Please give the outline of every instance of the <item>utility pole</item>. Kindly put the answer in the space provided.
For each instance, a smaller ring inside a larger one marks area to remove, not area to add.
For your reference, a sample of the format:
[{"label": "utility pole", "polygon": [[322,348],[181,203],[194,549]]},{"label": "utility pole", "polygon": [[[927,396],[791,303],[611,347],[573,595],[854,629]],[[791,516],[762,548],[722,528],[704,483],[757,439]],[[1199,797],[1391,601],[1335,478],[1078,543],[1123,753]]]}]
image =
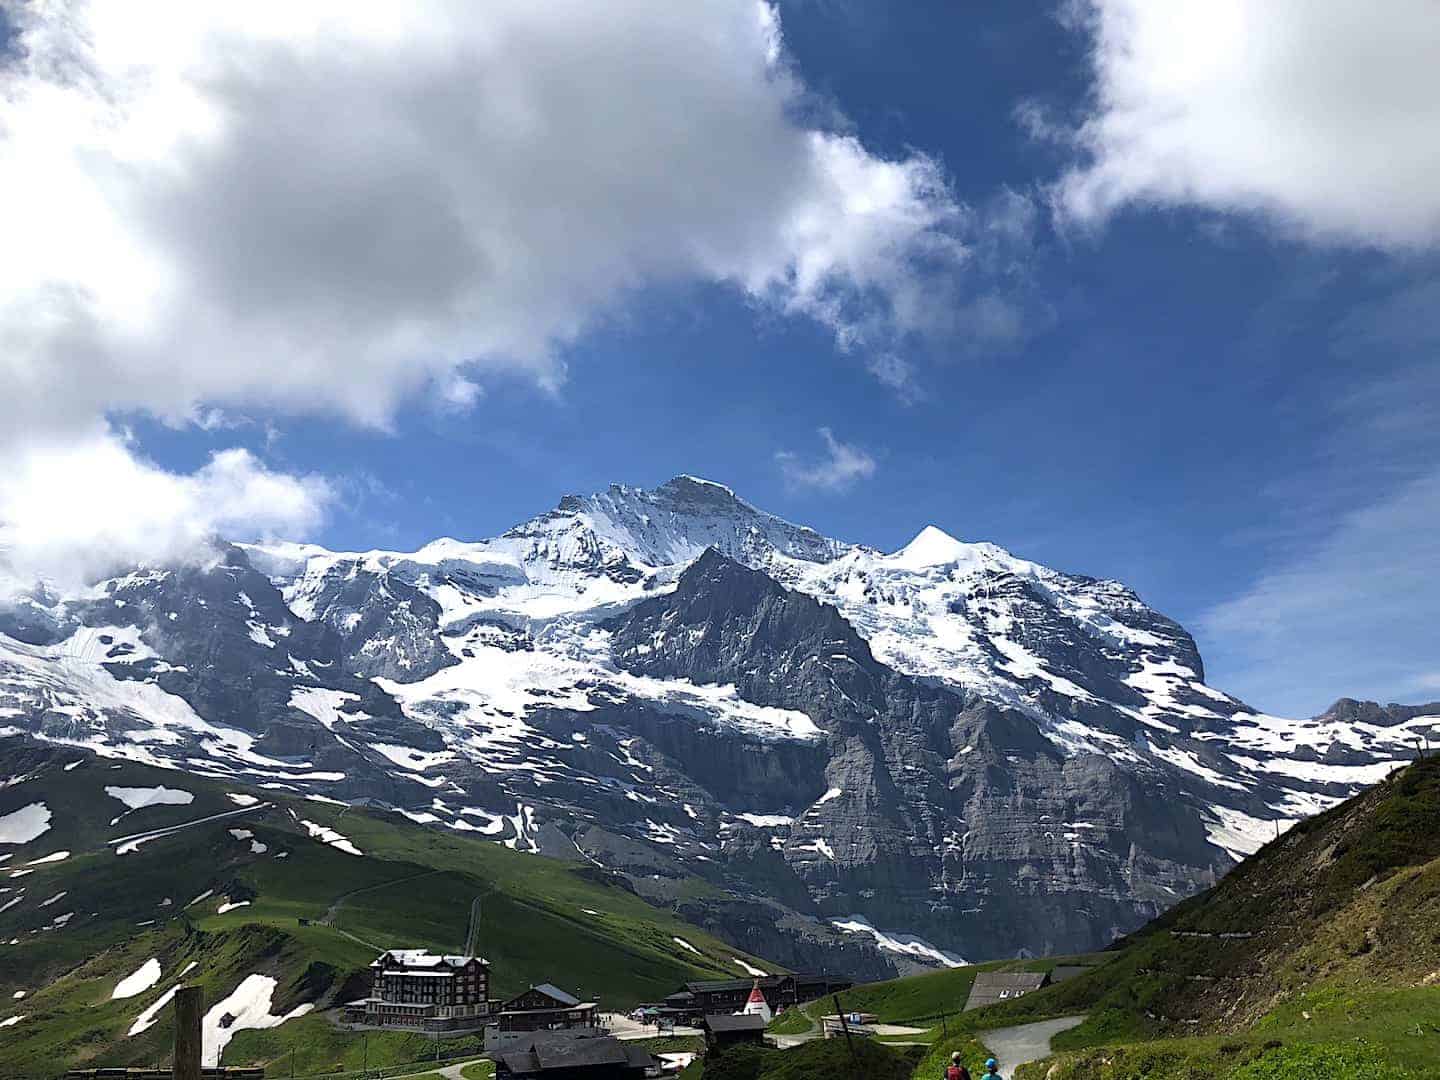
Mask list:
[{"label": "utility pole", "polygon": [[177,991],[174,1001],[175,1027],[174,1055],[172,1069],[173,1080],[201,1080],[202,1046],[202,1018],[204,1005],[203,988],[199,986],[184,986]]},{"label": "utility pole", "polygon": [[845,1015],[837,994],[832,994],[832,1000],[836,1008],[841,1027],[854,1068],[857,1080],[861,1077],[861,1069]]}]

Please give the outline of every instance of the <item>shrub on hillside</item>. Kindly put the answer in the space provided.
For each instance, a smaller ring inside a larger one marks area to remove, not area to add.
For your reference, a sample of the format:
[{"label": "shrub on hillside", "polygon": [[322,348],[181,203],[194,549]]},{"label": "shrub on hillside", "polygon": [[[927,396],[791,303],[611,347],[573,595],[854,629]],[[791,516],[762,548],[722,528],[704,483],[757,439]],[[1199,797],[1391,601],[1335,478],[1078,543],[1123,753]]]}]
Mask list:
[{"label": "shrub on hillside", "polygon": [[1235,1070],[1231,1075],[1231,1080],[1314,1080],[1327,1077],[1354,1077],[1383,1076],[1390,1080],[1408,1080],[1415,1075],[1408,1070],[1386,1064],[1383,1054],[1365,1043],[1358,1042],[1347,1044],[1299,1044],[1268,1050],[1259,1058]]}]

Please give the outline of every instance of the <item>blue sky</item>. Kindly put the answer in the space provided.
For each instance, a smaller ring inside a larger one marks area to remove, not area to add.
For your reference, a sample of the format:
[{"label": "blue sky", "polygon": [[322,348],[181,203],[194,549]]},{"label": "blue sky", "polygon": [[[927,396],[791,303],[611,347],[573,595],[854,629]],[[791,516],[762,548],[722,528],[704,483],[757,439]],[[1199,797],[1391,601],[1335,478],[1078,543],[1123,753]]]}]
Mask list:
[{"label": "blue sky", "polygon": [[[243,301],[252,348],[182,325],[157,356],[100,368],[94,413],[127,459],[210,496],[214,453],[247,452],[238,467],[304,508],[269,516],[246,485],[243,510],[218,519],[230,534],[282,532],[341,548],[414,547],[438,535],[490,536],[574,493],[616,482],[648,486],[684,471],[726,482],[754,504],[843,538],[896,549],[928,522],[1066,570],[1121,579],[1198,635],[1213,683],[1271,712],[1312,715],[1341,695],[1412,701],[1440,699],[1440,637],[1433,625],[1440,557],[1440,289],[1435,198],[1404,174],[1409,162],[1343,169],[1374,157],[1361,131],[1332,127],[1324,97],[1275,122],[1313,136],[1282,169],[1263,131],[1216,136],[1199,121],[1137,140],[1133,120],[1165,112],[1166,79],[1126,68],[1111,45],[1128,5],[874,4],[809,0],[778,9],[788,90],[774,129],[728,131],[729,120],[667,116],[650,83],[636,88],[680,141],[649,166],[627,130],[601,147],[603,179],[552,198],[587,204],[583,224],[644,213],[652,182],[704,192],[709,155],[692,175],[674,147],[734,137],[743,154],[800,130],[862,146],[861,168],[908,162],[905,212],[835,255],[850,209],[823,211],[821,232],[781,259],[789,278],[777,285],[755,250],[685,261],[662,246],[690,246],[689,205],[618,269],[598,255],[580,277],[560,254],[525,265],[541,282],[492,312],[488,294],[436,334],[404,339],[424,377],[396,376],[401,360],[353,361],[367,340],[290,334],[338,295],[339,320],[378,337],[404,321],[367,327],[372,295],[346,292],[377,255],[363,246],[284,277],[284,291],[256,283],[271,268],[237,246],[233,264],[176,263]],[[421,278],[451,256],[443,228],[428,234],[415,206],[431,196],[423,156],[360,213],[389,253],[419,235],[409,272]],[[350,191],[343,179],[282,161],[267,143],[264,169],[247,191]],[[166,188],[165,243],[211,211],[202,191]],[[1222,76],[1237,46],[1225,37],[1151,44],[1156,71],[1188,48],[1215,48]],[[1358,104],[1386,117],[1398,93],[1383,70],[1354,84]],[[1315,192],[1309,154],[1335,156],[1337,190]],[[807,292],[792,276],[811,258],[829,259],[825,289]],[[691,246],[717,246],[752,219],[731,217]],[[326,242],[278,209],[292,246]],[[784,177],[756,158],[754,203]],[[1260,62],[1255,87],[1307,85]],[[573,146],[609,120],[586,115],[562,145]],[[1343,54],[1350,29],[1338,4],[1329,45]],[[11,518],[49,504],[24,491],[8,503]],[[314,362],[318,381],[268,394]],[[568,300],[542,323],[526,320],[558,292]],[[687,78],[686,69],[656,72],[662,90]],[[85,392],[60,383],[45,391],[75,402]],[[400,304],[392,278],[372,302]],[[550,202],[512,208],[545,221]],[[306,293],[329,273],[345,287]],[[614,249],[606,233],[573,242]],[[467,178],[495,165],[480,152]],[[246,365],[278,365],[247,382]],[[138,532],[148,544],[174,522]],[[917,207],[935,223],[911,229]],[[248,198],[226,187],[225,208]]]}]

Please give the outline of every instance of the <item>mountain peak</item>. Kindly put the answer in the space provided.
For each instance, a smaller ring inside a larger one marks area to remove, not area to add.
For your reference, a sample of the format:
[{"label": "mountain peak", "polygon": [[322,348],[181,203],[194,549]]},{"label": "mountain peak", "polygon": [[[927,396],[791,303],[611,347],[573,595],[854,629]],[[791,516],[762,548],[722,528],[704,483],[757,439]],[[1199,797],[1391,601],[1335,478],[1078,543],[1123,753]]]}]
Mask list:
[{"label": "mountain peak", "polygon": [[746,505],[731,488],[723,484],[687,474],[680,474],[657,486],[652,493],[655,497],[678,504],[687,505],[693,504],[717,508],[729,508]]},{"label": "mountain peak", "polygon": [[891,556],[897,564],[909,569],[919,569],[947,564],[965,558],[969,546],[932,524],[922,529],[909,544]]},{"label": "mountain peak", "polygon": [[714,489],[729,496],[734,497],[735,493],[732,489],[723,484],[690,474],[680,474],[659,486],[670,489],[680,489],[696,487]]}]

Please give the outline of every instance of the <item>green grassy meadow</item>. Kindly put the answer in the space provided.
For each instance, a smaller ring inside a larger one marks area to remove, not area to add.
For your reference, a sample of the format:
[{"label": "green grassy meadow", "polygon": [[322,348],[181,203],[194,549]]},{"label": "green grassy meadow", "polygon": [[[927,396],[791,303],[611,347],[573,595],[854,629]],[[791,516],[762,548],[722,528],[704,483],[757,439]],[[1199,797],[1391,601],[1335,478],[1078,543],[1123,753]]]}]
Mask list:
[{"label": "green grassy meadow", "polygon": [[[0,1075],[48,1080],[69,1068],[165,1063],[173,1033],[167,1008],[148,1030],[127,1034],[139,1015],[179,981],[200,984],[209,1003],[223,999],[251,973],[275,978],[272,1016],[312,1002],[317,1010],[273,1028],[238,1031],[224,1050],[224,1064],[272,1064],[278,1075],[300,1075],[422,1061],[436,1050],[430,1037],[400,1032],[355,1033],[333,1024],[330,1007],[366,993],[366,967],[382,947],[419,947],[455,952],[465,941],[472,899],[482,898],[481,952],[492,962],[492,994],[505,997],[541,980],[555,982],[618,1010],[672,991],[687,979],[734,977],[740,960],[761,961],[646,903],[602,870],[511,851],[500,845],[418,826],[399,815],[321,803],[124,762],[120,765],[62,749],[36,752],[20,779],[0,790],[0,815],[38,801],[53,812],[49,831],[17,849],[0,873],[0,904],[19,898],[1,916],[0,1019],[23,1017],[0,1032]],[[186,805],[155,805],[132,811],[104,792],[106,786],[181,789],[194,796]],[[238,810],[247,812],[182,828],[117,856],[110,841]],[[110,997],[119,982],[153,959],[161,966],[161,979],[131,998]],[[352,855],[310,837],[303,821],[338,830],[364,855]],[[61,861],[26,868],[24,864],[63,849],[71,854]],[[270,804],[246,809],[229,797],[232,793]],[[465,1044],[444,1040],[441,1054],[465,1053]],[[245,905],[221,912],[226,901]]]}]

